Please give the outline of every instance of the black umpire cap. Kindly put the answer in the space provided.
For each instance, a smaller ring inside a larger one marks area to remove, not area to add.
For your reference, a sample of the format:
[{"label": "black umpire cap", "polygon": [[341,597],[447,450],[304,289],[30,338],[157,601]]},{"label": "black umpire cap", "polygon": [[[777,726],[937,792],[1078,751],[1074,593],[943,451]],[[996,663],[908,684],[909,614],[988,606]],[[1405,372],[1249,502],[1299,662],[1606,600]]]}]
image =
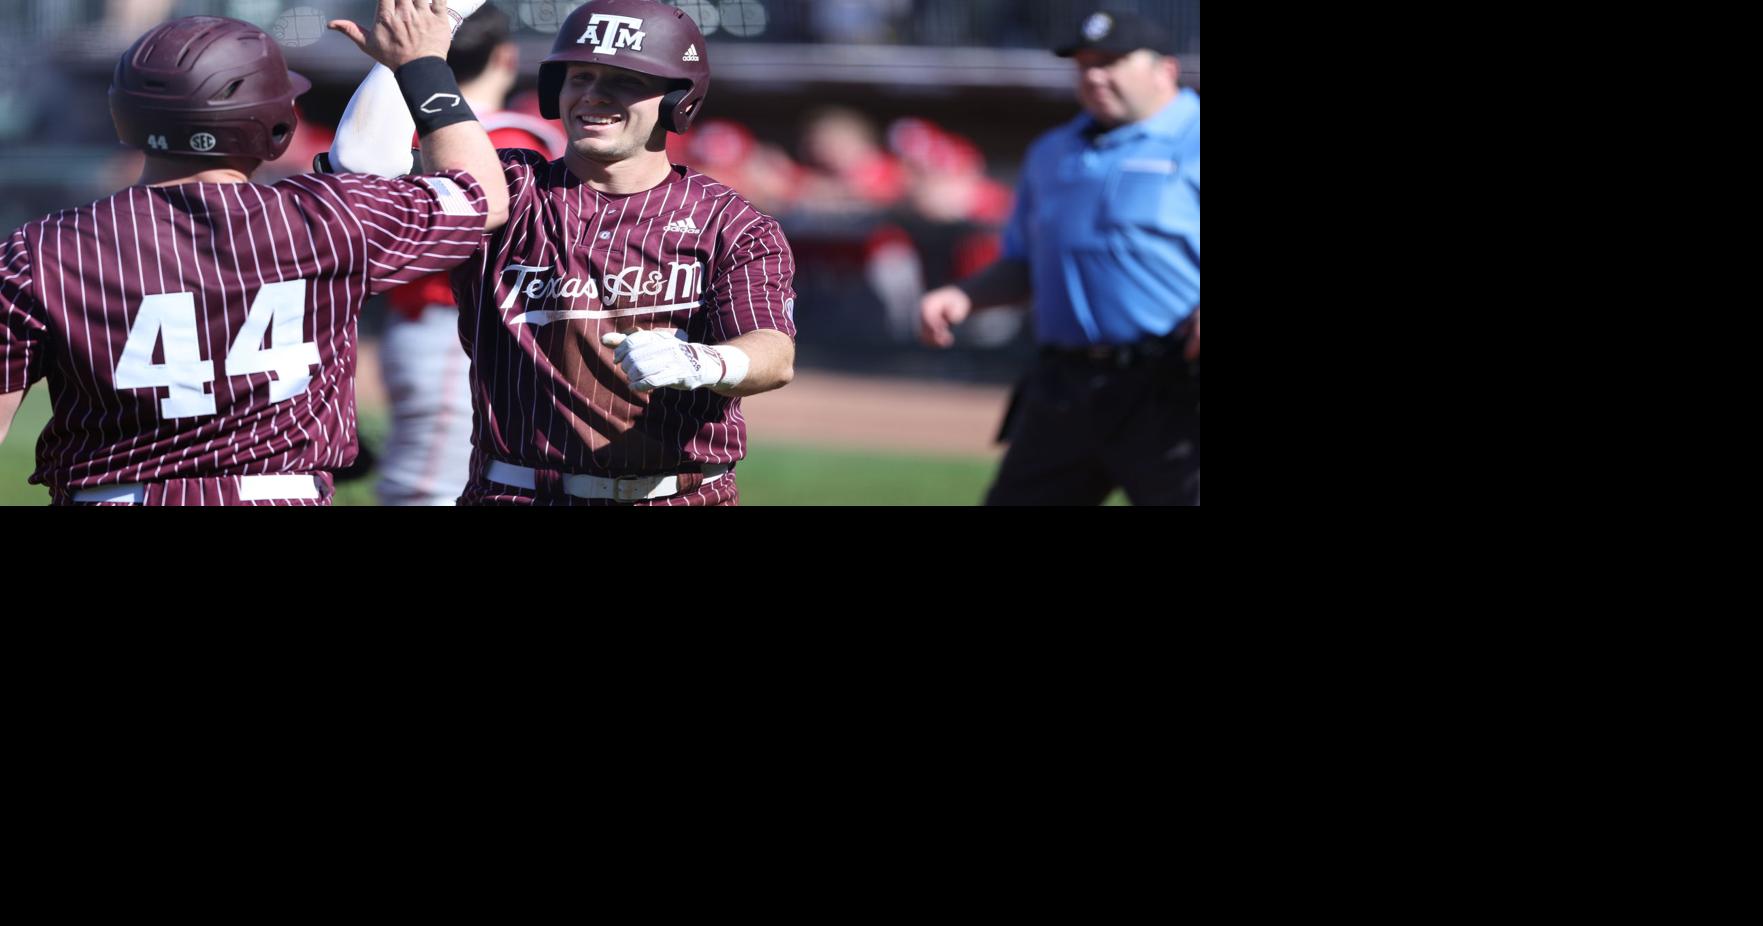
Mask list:
[{"label": "black umpire cap", "polygon": [[1127,54],[1142,48],[1168,55],[1176,53],[1169,32],[1156,22],[1132,12],[1098,11],[1087,16],[1080,25],[1076,41],[1055,49],[1055,54],[1061,57],[1071,57],[1081,51],[1096,50],[1113,54]]}]

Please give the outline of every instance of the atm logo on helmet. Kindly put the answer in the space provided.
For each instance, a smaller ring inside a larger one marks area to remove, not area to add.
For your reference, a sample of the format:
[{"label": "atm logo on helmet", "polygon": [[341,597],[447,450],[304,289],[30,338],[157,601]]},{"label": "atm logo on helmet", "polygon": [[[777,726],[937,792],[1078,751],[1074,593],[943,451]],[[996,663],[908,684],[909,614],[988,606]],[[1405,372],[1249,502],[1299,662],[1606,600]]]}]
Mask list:
[{"label": "atm logo on helmet", "polygon": [[577,40],[577,44],[593,44],[597,54],[614,55],[618,48],[627,48],[636,52],[642,52],[642,42],[646,34],[642,30],[643,20],[637,18],[606,14],[593,14],[583,35]]}]

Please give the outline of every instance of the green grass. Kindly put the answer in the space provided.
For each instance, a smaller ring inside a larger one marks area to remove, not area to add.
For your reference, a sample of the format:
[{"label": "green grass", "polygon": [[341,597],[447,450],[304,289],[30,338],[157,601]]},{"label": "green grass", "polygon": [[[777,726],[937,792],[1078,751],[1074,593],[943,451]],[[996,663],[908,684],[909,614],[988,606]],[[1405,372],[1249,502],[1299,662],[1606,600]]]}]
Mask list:
[{"label": "green grass", "polygon": [[[4,444],[0,446],[0,506],[38,506],[50,503],[47,488],[26,482],[35,468],[35,448],[37,437],[48,420],[50,410],[46,386],[39,383],[30,393],[18,411]],[[369,506],[377,504],[370,477],[338,486],[334,504]],[[370,440],[380,439],[386,431],[386,420],[383,415],[363,416],[359,429]]]},{"label": "green grass", "polygon": [[[923,455],[828,449],[768,443],[754,449],[738,468],[743,506],[853,505],[882,506],[915,505],[965,506],[979,503],[995,469],[995,461],[985,457]],[[35,441],[50,413],[45,389],[38,385],[22,405],[5,444],[0,446],[0,505],[47,505],[48,490],[25,482],[34,468]],[[370,506],[376,504],[372,476],[339,485],[335,504],[342,506]],[[382,414],[362,413],[360,429],[370,442],[385,434],[386,420]]]},{"label": "green grass", "polygon": [[966,506],[979,504],[995,470],[995,461],[984,457],[942,456],[825,449],[783,444],[761,444],[749,447],[749,455],[737,468],[742,505],[764,506],[843,505],[882,506]]},{"label": "green grass", "polygon": [[49,504],[49,493],[45,487],[30,484],[26,481],[35,468],[35,446],[37,438],[48,420],[50,411],[46,385],[40,382],[30,391],[12,423],[4,444],[0,444],[0,505],[12,506],[31,505],[40,506]]}]

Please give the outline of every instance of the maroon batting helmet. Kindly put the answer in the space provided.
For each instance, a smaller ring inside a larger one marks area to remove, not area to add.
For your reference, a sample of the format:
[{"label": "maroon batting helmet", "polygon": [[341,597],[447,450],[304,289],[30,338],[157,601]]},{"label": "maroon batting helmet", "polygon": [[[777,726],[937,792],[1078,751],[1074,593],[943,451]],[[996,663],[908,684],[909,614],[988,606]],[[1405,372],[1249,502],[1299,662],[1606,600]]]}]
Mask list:
[{"label": "maroon batting helmet", "polygon": [[560,119],[559,97],[570,62],[605,64],[681,82],[685,85],[671,90],[660,101],[660,121],[664,129],[683,134],[696,116],[707,93],[710,74],[705,39],[693,20],[681,10],[652,0],[592,0],[571,13],[562,24],[550,54],[540,65],[538,89],[541,113],[547,119]]},{"label": "maroon batting helmet", "polygon": [[147,32],[122,55],[115,70],[108,98],[118,137],[124,144],[153,153],[207,156],[243,156],[268,161],[278,158],[290,144],[298,121],[293,100],[312,86],[306,78],[288,70],[279,45],[256,25],[223,17],[197,16],[172,20]]}]

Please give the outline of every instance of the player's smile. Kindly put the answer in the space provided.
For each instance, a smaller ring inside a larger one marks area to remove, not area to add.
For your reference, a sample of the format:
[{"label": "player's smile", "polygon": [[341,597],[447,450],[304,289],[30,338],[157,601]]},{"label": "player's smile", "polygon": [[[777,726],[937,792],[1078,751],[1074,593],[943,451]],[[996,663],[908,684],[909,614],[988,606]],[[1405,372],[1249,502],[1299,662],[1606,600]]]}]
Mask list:
[{"label": "player's smile", "polygon": [[578,133],[584,136],[593,136],[609,134],[616,132],[625,120],[623,116],[615,113],[580,113],[575,116],[575,127]]},{"label": "player's smile", "polygon": [[668,87],[665,80],[626,69],[597,64],[572,63],[561,90],[560,110],[568,115],[565,124],[574,147],[581,153],[597,160],[617,160],[643,149],[657,130],[660,97]]}]

